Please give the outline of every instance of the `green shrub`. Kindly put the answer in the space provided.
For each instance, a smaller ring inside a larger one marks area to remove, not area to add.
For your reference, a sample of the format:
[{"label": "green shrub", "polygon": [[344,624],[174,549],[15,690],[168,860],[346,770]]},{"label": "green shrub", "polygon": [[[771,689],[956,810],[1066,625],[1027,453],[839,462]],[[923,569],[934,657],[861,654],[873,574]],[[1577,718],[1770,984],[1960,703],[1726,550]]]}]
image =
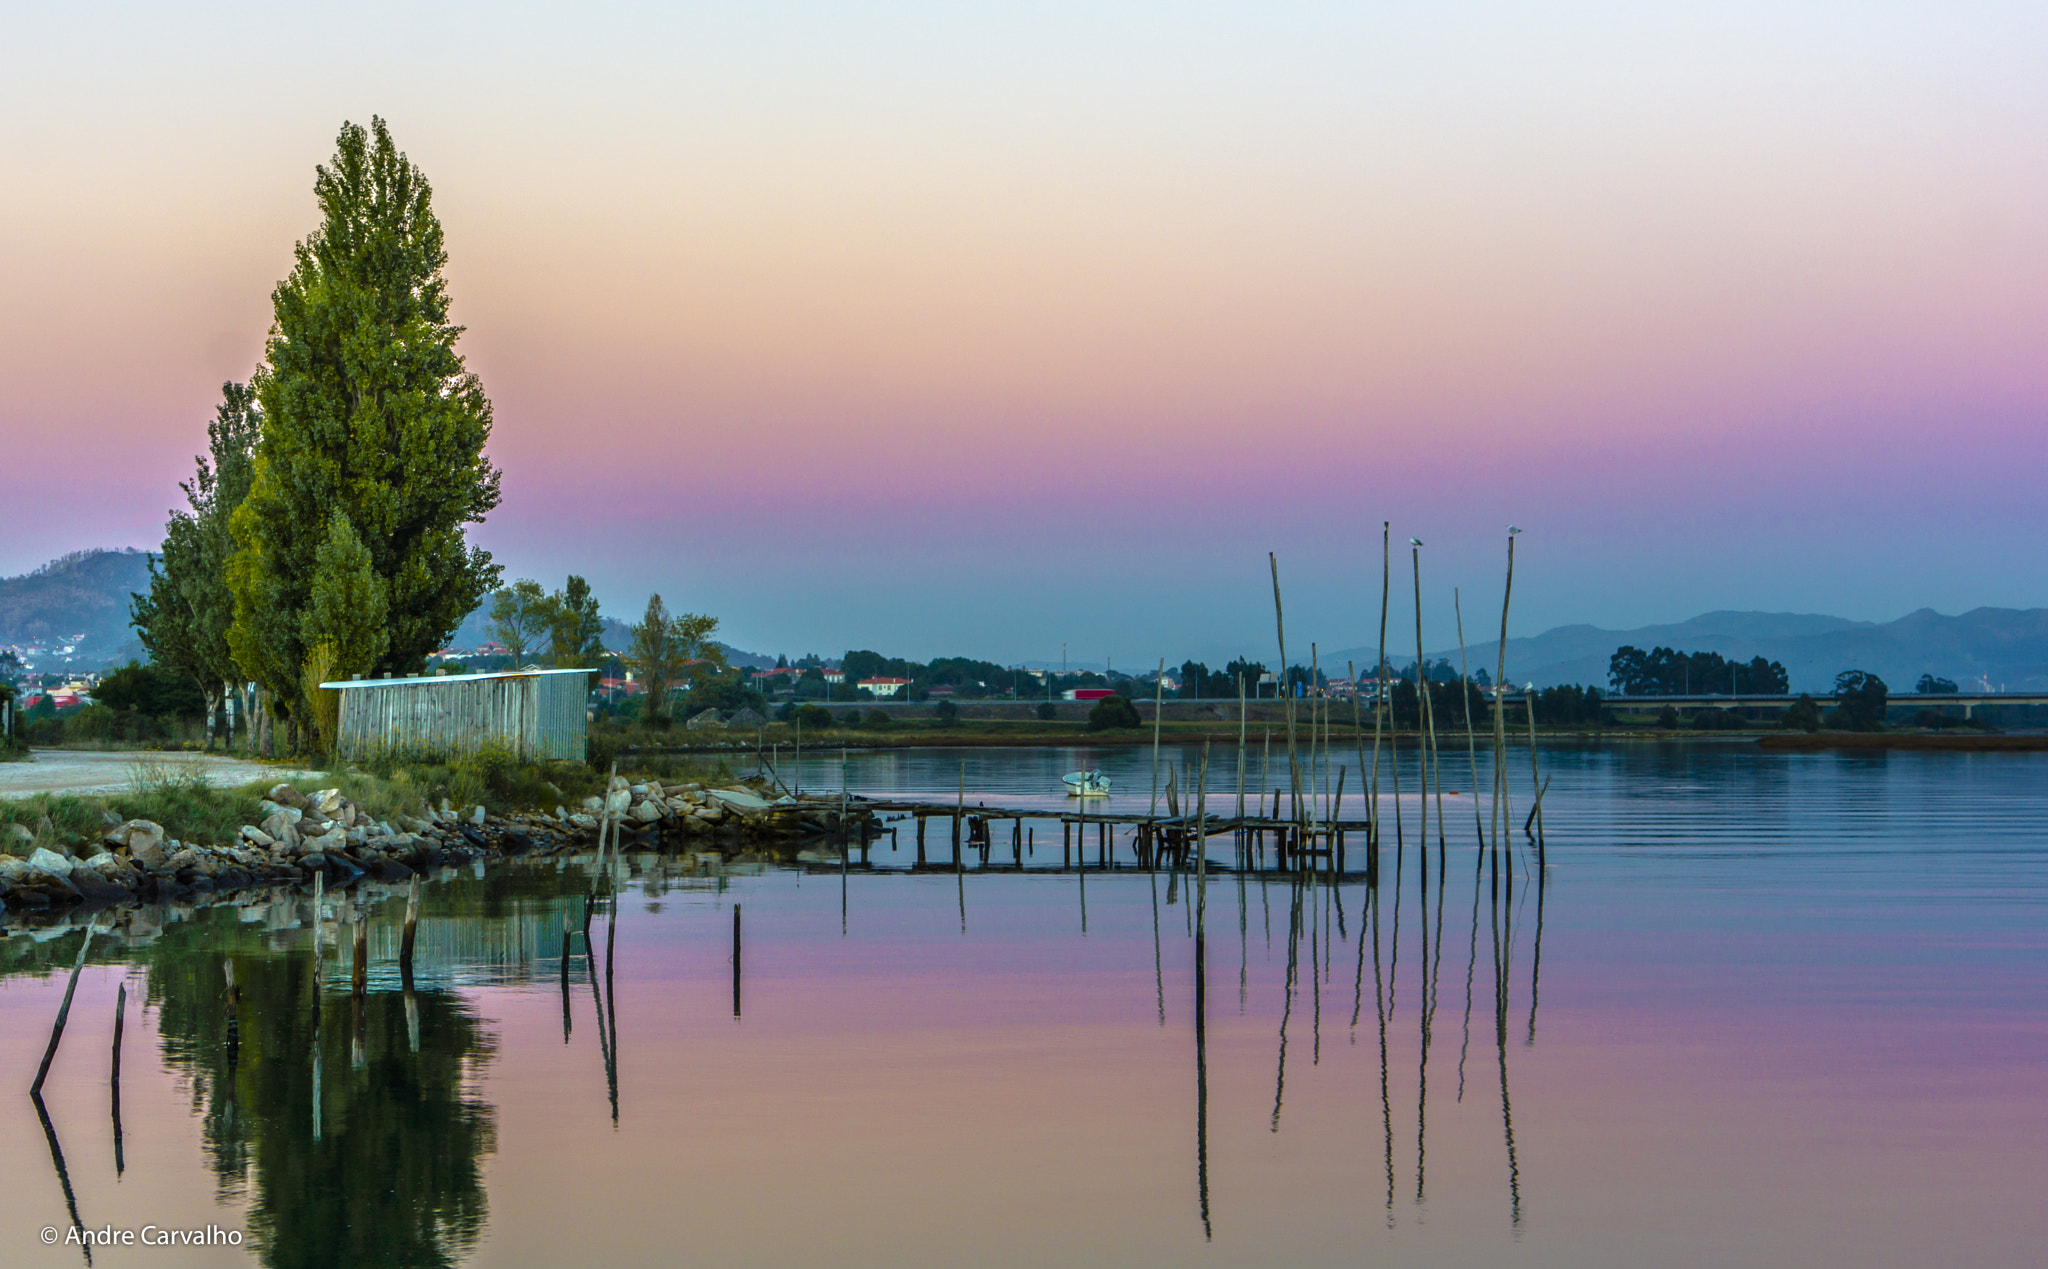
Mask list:
[{"label": "green shrub", "polygon": [[957,726],[959,718],[959,710],[952,700],[947,699],[941,701],[934,711],[934,716],[937,726],[944,728]]},{"label": "green shrub", "polygon": [[1057,715],[1057,710],[1050,701],[1038,703],[1035,710],[1036,717],[1041,721],[1053,721]]},{"label": "green shrub", "polygon": [[865,724],[868,728],[878,730],[885,730],[892,726],[893,720],[889,714],[880,710],[873,710],[868,713]]},{"label": "green shrub", "polygon": [[1129,729],[1141,727],[1143,722],[1136,709],[1129,700],[1121,696],[1110,696],[1099,700],[1090,711],[1088,718],[1088,730],[1092,732],[1116,729]]},{"label": "green shrub", "polygon": [[1792,705],[1788,707],[1780,721],[1782,726],[1788,729],[1800,730],[1810,733],[1817,731],[1821,725],[1821,711],[1811,695],[1802,693]]},{"label": "green shrub", "polygon": [[831,728],[835,721],[830,711],[821,706],[813,704],[804,704],[795,708],[792,712],[792,720],[804,727],[822,730]]}]

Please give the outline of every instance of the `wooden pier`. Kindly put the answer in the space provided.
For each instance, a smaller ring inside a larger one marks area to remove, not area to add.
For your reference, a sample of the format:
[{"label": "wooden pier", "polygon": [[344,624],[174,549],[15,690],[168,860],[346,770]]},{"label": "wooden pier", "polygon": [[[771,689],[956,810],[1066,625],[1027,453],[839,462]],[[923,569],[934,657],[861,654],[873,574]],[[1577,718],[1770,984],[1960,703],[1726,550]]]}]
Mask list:
[{"label": "wooden pier", "polygon": [[[1213,838],[1229,835],[1236,859],[1229,865],[1211,865],[1221,871],[1319,872],[1350,876],[1352,863],[1363,863],[1362,876],[1376,882],[1378,852],[1369,821],[1313,821],[1266,814],[1239,817],[1185,813],[1091,813],[1085,809],[1023,808],[899,799],[857,801],[857,808],[878,818],[891,816],[915,821],[913,871],[959,872],[974,855],[977,870],[1029,871],[1107,870],[1121,867],[1187,869],[1197,863],[1197,852]],[[1062,832],[1060,865],[1026,863],[1035,853],[1035,822],[1058,822]],[[941,820],[946,837],[944,861],[934,861],[929,821]],[[878,836],[850,844],[867,864]],[[1132,859],[1119,862],[1115,854],[1126,829]],[[999,851],[995,838],[1007,823],[1008,852]],[[1362,847],[1360,859],[1351,858],[1352,846]]]}]

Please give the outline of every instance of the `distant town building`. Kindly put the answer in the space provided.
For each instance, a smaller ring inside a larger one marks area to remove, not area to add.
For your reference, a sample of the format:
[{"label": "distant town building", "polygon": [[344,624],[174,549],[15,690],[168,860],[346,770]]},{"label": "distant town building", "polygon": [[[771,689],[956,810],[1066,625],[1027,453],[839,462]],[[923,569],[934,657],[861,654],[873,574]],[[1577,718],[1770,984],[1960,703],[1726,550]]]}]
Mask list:
[{"label": "distant town building", "polygon": [[909,685],[909,679],[895,677],[880,677],[860,680],[857,685],[859,689],[867,691],[877,697],[894,697],[904,694]]},{"label": "distant town building", "polygon": [[844,682],[845,676],[842,668],[830,667],[825,667],[820,670],[826,684],[838,685]]}]

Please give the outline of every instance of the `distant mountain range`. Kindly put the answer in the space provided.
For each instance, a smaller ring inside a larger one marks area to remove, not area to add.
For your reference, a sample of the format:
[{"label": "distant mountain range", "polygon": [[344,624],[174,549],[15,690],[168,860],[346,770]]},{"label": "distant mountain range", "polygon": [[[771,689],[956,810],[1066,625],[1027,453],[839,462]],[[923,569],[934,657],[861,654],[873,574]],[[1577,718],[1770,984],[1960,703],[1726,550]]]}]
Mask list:
[{"label": "distant mountain range", "polygon": [[[1757,655],[1785,664],[1794,691],[1830,691],[1836,673],[1851,668],[1876,673],[1895,691],[1909,691],[1924,672],[1951,679],[1966,689],[2048,691],[2048,609],[1980,609],[1949,617],[1924,609],[1888,623],[1859,622],[1825,615],[1720,611],[1674,623],[1619,631],[1577,624],[1507,641],[1508,679],[1514,683],[1607,685],[1608,658],[1622,645],[1716,652],[1746,660]],[[146,555],[136,550],[90,550],[69,554],[23,576],[0,579],[0,645],[43,646],[38,668],[96,668],[142,655],[128,620],[128,596],[148,586]],[[1324,666],[1371,665],[1377,649],[1358,647],[1321,654]],[[467,619],[450,640],[452,646],[473,647],[488,638],[481,611]],[[1498,657],[1494,641],[1467,646],[1469,665],[1492,673]],[[630,639],[625,622],[606,618],[606,645],[623,649]],[[772,666],[774,657],[726,647],[736,666]],[[1427,654],[1457,663],[1456,645]],[[1390,662],[1406,666],[1414,658],[1390,655]],[[67,645],[75,649],[68,657],[56,651]]]},{"label": "distant mountain range", "polygon": [[[1887,623],[1859,622],[1825,615],[1722,611],[1707,613],[1679,623],[1616,631],[1578,624],[1507,641],[1507,678],[1512,683],[1607,685],[1608,659],[1621,646],[1715,652],[1745,660],[1759,655],[1785,665],[1794,691],[1829,692],[1839,671],[1857,669],[1877,674],[1896,692],[1910,691],[1923,673],[1951,679],[1965,690],[2048,691],[2048,609],[1981,608],[1950,617],[1925,608]],[[1496,640],[1467,646],[1470,667],[1493,673],[1498,659]],[[1324,656],[1325,665],[1354,660],[1362,667],[1378,654],[1375,649],[1351,649]],[[1458,663],[1457,647],[1426,654]]]}]

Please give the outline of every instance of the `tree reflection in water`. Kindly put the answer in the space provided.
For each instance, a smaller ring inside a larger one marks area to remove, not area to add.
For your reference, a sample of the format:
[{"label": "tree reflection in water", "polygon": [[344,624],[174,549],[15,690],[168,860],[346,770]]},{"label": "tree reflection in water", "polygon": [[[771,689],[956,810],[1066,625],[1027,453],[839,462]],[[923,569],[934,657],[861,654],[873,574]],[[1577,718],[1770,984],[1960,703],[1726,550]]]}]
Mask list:
[{"label": "tree reflection in water", "polygon": [[[222,1197],[248,1196],[250,1233],[266,1264],[275,1266],[450,1265],[478,1241],[488,1209],[480,1159],[494,1149],[494,1114],[475,1091],[495,1043],[466,1002],[445,988],[416,991],[418,1049],[411,1051],[404,996],[396,991],[370,991],[363,1003],[364,1063],[352,1070],[350,1029],[318,1026],[319,986],[309,937],[281,948],[238,924],[232,909],[171,928],[149,952],[149,996],[156,1006],[166,1061],[188,1077],[209,1163]],[[238,1047],[225,1009],[223,962],[232,955],[240,994]],[[316,1048],[327,1073],[320,1095],[321,1130],[316,1140],[313,1117]],[[330,991],[325,1011],[347,1007]]]}]

